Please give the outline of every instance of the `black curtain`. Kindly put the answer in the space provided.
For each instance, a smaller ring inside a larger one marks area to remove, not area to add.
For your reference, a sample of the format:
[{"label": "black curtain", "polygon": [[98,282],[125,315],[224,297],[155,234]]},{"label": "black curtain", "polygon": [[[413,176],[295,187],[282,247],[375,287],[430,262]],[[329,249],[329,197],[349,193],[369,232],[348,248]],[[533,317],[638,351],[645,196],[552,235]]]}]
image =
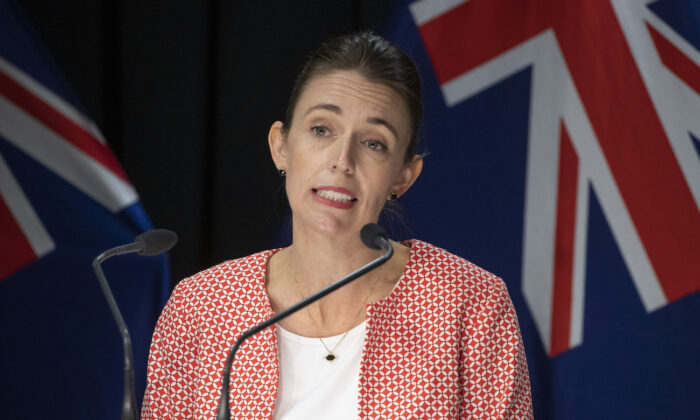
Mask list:
[{"label": "black curtain", "polygon": [[267,132],[272,122],[283,119],[287,98],[296,74],[308,53],[326,38],[364,28],[377,29],[395,2],[370,0],[306,1],[182,1],[160,2],[130,0],[116,1],[68,1],[17,0],[78,96],[87,114],[97,123],[140,194],[141,201],[156,226],[175,230],[181,240],[171,253],[173,285],[182,278],[223,260],[240,257],[270,247],[279,231],[288,206],[267,147]]}]

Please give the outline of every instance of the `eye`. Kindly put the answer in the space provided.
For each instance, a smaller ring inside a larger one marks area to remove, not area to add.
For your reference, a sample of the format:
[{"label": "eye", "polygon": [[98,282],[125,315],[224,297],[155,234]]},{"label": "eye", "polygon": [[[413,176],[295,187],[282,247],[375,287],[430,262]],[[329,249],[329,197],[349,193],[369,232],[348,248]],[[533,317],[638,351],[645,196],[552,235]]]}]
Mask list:
[{"label": "eye", "polygon": [[325,126],[321,125],[317,125],[312,127],[311,126],[311,130],[314,135],[318,137],[325,137],[329,135],[330,135],[330,130]]},{"label": "eye", "polygon": [[386,146],[380,142],[376,140],[368,140],[366,143],[367,147],[374,151],[381,152],[383,152],[387,150]]}]

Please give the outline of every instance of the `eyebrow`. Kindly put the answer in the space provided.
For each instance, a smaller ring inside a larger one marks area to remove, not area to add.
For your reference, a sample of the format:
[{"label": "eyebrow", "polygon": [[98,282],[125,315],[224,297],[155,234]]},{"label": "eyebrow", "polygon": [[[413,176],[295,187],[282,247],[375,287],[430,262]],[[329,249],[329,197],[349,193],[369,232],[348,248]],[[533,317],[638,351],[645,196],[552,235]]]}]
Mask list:
[{"label": "eyebrow", "polygon": [[372,124],[385,126],[386,128],[390,130],[397,140],[399,139],[399,136],[397,131],[393,125],[387,121],[381,118],[373,117],[368,117],[367,122]]},{"label": "eyebrow", "polygon": [[[385,127],[398,139],[399,137],[398,133],[396,129],[392,124],[385,120],[381,118],[375,117],[370,117],[366,119],[368,123],[376,125],[381,125]],[[312,111],[320,109],[329,111],[342,116],[342,110],[339,106],[331,104],[319,104],[309,108],[304,115],[305,116],[312,112]]]},{"label": "eyebrow", "polygon": [[336,105],[330,104],[320,104],[313,106],[306,111],[304,115],[305,116],[312,112],[313,111],[319,109],[327,110],[336,114],[341,115],[342,115],[342,111],[340,107]]}]

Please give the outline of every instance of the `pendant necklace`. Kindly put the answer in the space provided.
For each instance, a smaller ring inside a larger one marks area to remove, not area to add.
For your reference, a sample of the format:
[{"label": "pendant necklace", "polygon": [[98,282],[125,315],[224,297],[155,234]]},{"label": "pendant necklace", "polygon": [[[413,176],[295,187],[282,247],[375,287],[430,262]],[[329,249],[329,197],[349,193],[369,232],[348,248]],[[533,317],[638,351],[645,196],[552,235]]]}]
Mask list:
[{"label": "pendant necklace", "polygon": [[[338,358],[334,351],[340,346],[349,333],[354,327],[352,327],[345,332],[337,343],[330,349],[323,340],[322,338],[318,337],[319,342],[320,341],[327,353],[323,358],[329,362],[332,362]],[[360,316],[365,306],[375,287],[379,277],[379,274],[382,268],[381,266],[372,280],[369,290],[363,304],[354,319],[356,321]],[[292,277],[298,292],[303,301],[304,297],[300,285],[297,280],[294,270],[290,269]],[[312,316],[307,313],[307,315],[311,320],[315,327],[318,329],[318,325]],[[290,263],[291,261],[288,256],[288,265],[292,267]]]}]

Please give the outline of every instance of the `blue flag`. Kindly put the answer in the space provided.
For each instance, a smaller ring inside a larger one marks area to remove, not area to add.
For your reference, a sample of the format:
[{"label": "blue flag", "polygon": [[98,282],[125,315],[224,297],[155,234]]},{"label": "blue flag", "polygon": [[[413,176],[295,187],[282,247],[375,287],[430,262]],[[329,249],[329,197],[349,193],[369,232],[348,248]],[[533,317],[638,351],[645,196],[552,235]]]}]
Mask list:
[{"label": "blue flag", "polygon": [[700,143],[700,9],[693,0],[628,1],[602,0],[421,0],[398,7],[385,25],[383,34],[416,58],[423,77],[425,97],[425,144],[428,154],[422,176],[403,201],[416,235],[475,262],[505,279],[519,315],[531,374],[535,419],[636,419],[697,418],[700,407]]},{"label": "blue flag", "polygon": [[[95,125],[84,113],[23,16],[12,1],[0,0],[0,419],[58,418],[63,419],[116,419],[120,417],[123,391],[123,353],[120,336],[91,266],[92,259],[106,249],[132,241],[136,235],[151,228],[151,223],[138,201],[138,195]],[[145,368],[151,334],[159,312],[168,296],[169,278],[166,257],[121,256],[105,262],[103,267],[132,335],[134,349],[136,393],[140,401],[145,385]]]}]

